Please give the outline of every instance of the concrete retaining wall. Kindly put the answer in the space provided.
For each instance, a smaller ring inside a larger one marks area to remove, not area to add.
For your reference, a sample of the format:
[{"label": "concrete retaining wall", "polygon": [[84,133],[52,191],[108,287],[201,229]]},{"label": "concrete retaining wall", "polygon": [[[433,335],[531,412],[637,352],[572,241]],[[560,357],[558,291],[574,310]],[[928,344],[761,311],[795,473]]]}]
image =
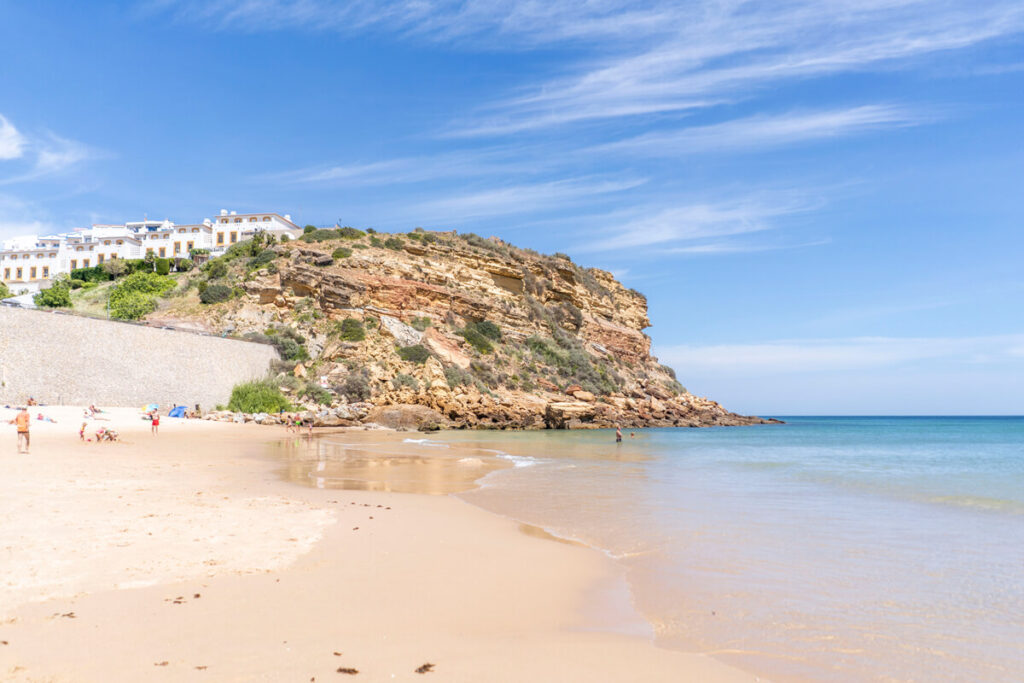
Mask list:
[{"label": "concrete retaining wall", "polygon": [[226,404],[235,383],[265,376],[271,360],[279,357],[272,346],[190,333],[46,312],[0,306],[0,404],[23,404],[30,395],[41,403],[74,405],[95,403],[99,406],[138,406],[156,402],[166,409],[175,403],[193,407],[198,403],[206,410],[220,403]]}]

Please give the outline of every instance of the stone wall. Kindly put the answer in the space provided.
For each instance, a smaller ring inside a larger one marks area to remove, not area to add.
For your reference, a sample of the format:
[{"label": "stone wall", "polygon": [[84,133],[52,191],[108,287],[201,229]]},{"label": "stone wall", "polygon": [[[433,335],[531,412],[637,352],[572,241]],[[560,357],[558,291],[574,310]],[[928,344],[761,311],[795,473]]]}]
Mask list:
[{"label": "stone wall", "polygon": [[55,313],[0,306],[0,404],[23,404],[29,396],[45,404],[116,406],[140,406],[147,403],[158,403],[165,409],[176,403],[193,407],[198,403],[205,410],[227,403],[232,388],[236,383],[265,376],[271,360],[279,357],[272,346],[204,335]]}]

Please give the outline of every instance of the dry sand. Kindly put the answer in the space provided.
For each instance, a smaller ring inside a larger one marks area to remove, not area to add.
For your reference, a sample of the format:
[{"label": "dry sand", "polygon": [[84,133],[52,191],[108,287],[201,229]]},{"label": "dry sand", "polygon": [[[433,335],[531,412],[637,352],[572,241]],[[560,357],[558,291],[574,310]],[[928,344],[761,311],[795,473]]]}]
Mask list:
[{"label": "dry sand", "polygon": [[[155,438],[137,410],[115,409],[104,423],[122,432],[123,444],[79,443],[80,408],[32,408],[58,420],[57,424],[33,421],[31,454],[16,455],[13,411],[0,409],[0,461],[5,489],[0,505],[0,679],[7,681],[324,681],[328,680],[549,681],[748,681],[757,679],[706,656],[657,649],[647,639],[606,630],[600,625],[636,619],[623,604],[621,580],[611,562],[595,551],[525,533],[516,522],[486,513],[453,497],[305,488],[283,481],[265,443],[287,436],[282,428],[164,419]],[[360,438],[395,438],[360,434]]]}]

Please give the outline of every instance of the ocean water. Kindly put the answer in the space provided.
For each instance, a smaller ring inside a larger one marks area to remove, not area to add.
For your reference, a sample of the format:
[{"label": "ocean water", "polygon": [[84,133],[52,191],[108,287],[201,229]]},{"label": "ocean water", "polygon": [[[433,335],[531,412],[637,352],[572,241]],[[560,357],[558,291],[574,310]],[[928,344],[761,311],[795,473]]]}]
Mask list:
[{"label": "ocean water", "polygon": [[[482,467],[476,490],[436,486],[438,493],[455,493],[471,503],[602,550],[624,567],[635,607],[651,625],[661,646],[707,653],[777,680],[869,681],[1024,681],[1024,418],[963,418],[789,417],[786,424],[732,428],[638,430],[618,445],[609,431],[539,432],[442,432],[417,445],[434,467],[467,475],[466,467]],[[380,457],[380,452],[355,456],[361,463]]]}]

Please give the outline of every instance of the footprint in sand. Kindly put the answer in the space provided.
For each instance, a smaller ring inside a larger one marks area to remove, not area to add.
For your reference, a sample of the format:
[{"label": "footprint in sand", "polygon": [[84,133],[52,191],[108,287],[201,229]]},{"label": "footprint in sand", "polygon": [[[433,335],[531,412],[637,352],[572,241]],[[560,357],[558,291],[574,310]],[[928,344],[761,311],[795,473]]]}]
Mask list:
[{"label": "footprint in sand", "polygon": [[339,667],[336,671],[339,673],[350,675],[355,675],[359,673],[358,669],[343,667]]},{"label": "footprint in sand", "polygon": [[415,669],[414,672],[418,674],[425,674],[433,671],[435,665],[428,662]]}]

